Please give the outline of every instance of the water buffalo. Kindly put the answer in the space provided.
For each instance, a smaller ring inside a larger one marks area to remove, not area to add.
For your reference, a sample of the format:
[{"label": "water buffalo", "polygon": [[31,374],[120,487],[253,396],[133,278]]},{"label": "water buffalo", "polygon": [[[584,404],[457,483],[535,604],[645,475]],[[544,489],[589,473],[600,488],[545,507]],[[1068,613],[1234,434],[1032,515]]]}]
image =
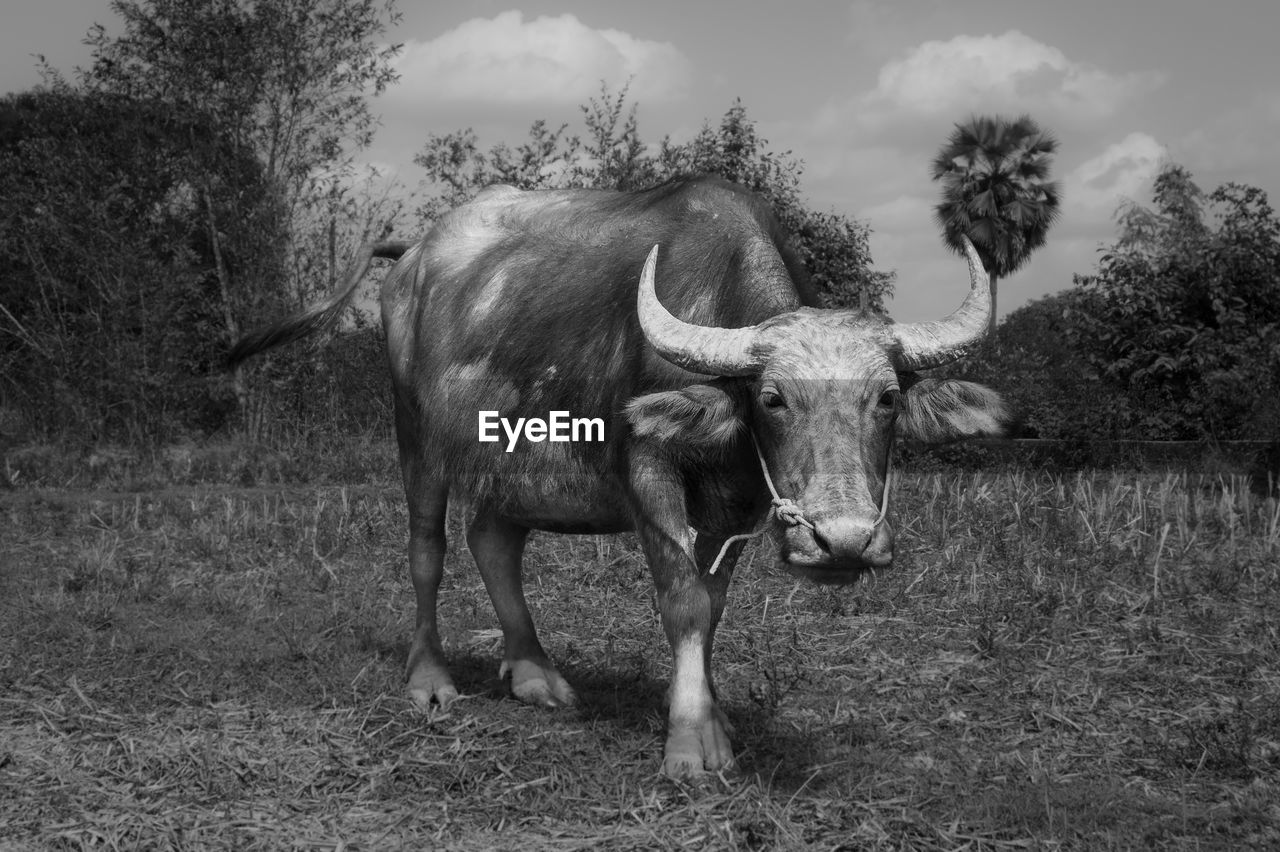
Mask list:
[{"label": "water buffalo", "polygon": [[[473,513],[466,537],[504,631],[505,651],[500,670],[522,701],[555,707],[573,704],[576,697],[539,642],[521,587],[521,554],[530,529],[579,534],[636,531],[651,570],[674,663],[663,771],[676,777],[733,767],[728,721],[717,704],[711,670],[712,642],[743,533],[772,518],[780,531],[779,564],[821,582],[846,583],[893,560],[894,535],[886,516],[891,443],[897,435],[931,443],[1000,432],[1007,415],[999,395],[977,384],[919,378],[916,372],[957,358],[983,338],[991,308],[987,275],[969,245],[969,292],[956,312],[938,321],[896,325],[861,311],[819,308],[809,277],[765,200],[718,178],[692,177],[633,193],[590,190],[524,191],[497,185],[439,219],[420,243],[368,246],[342,289],[321,305],[245,337],[229,355],[232,362],[334,323],[375,255],[399,258],[382,283],[381,308],[394,387],[397,437],[410,518],[409,561],[418,614],[407,664],[408,691],[417,702],[445,704],[457,696],[441,646],[435,605],[446,551],[445,518],[449,495],[467,500]],[[577,441],[556,439],[555,412],[565,423],[602,421],[602,431],[584,430]]]}]

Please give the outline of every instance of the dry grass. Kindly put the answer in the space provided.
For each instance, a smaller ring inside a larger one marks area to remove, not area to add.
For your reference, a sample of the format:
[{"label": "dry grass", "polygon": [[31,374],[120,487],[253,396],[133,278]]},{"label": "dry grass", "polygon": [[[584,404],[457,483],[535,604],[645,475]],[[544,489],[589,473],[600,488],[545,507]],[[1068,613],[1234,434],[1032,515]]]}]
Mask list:
[{"label": "dry grass", "polygon": [[904,476],[897,501],[901,552],[896,570],[852,589],[815,588],[775,572],[763,549],[744,556],[717,643],[717,676],[737,733],[742,776],[690,788],[659,777],[668,658],[646,569],[630,538],[535,536],[527,560],[527,591],[547,645],[584,701],[563,714],[527,708],[508,698],[496,675],[501,647],[495,619],[461,539],[458,516],[441,607],[449,656],[466,698],[444,712],[417,713],[403,697],[400,679],[413,604],[403,566],[404,506],[397,485],[121,492],[21,491],[0,493],[0,848],[377,849],[402,845],[448,849],[980,849],[1277,848],[1280,840],[1280,505],[1251,495],[1242,482],[1167,476],[986,474]]}]

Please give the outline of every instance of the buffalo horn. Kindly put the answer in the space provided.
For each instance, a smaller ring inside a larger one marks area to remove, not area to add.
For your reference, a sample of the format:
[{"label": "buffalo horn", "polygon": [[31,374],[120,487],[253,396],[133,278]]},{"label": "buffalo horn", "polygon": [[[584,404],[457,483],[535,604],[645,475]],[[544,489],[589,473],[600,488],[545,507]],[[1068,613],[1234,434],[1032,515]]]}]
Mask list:
[{"label": "buffalo horn", "polygon": [[655,272],[658,250],[656,244],[647,257],[641,277],[637,306],[641,328],[647,340],[665,360],[690,371],[709,375],[732,376],[751,374],[758,367],[751,355],[751,347],[756,335],[754,327],[732,329],[702,326],[685,322],[670,313],[658,299],[655,286]]},{"label": "buffalo horn", "polygon": [[895,325],[893,331],[901,347],[898,367],[904,370],[920,370],[939,366],[961,357],[985,336],[992,310],[989,277],[975,248],[967,237],[962,237],[968,263],[970,282],[970,291],[959,308],[941,320]]}]

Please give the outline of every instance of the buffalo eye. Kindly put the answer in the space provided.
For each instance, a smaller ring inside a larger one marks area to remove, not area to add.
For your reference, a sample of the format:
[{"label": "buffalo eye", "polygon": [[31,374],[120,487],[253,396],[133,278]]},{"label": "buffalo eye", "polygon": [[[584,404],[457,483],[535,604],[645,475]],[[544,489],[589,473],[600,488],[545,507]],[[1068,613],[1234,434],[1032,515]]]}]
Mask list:
[{"label": "buffalo eye", "polygon": [[879,398],[878,403],[878,407],[885,410],[896,410],[898,406],[900,395],[899,389],[892,388],[884,391]]},{"label": "buffalo eye", "polygon": [[764,388],[760,394],[760,399],[761,403],[766,409],[773,410],[778,410],[786,408],[786,402],[776,390],[772,388]]}]

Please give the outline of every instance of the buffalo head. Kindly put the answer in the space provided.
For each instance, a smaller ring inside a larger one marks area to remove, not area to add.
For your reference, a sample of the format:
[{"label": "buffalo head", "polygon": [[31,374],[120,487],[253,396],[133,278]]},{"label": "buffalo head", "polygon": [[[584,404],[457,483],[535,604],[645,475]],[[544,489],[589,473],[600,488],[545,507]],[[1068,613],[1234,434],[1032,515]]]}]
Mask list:
[{"label": "buffalo head", "polygon": [[658,247],[653,248],[643,269],[638,299],[639,320],[646,339],[664,359],[689,371],[733,379],[640,397],[628,406],[628,415],[638,436],[674,443],[728,446],[748,429],[781,496],[794,501],[809,523],[785,526],[779,559],[790,569],[823,582],[850,582],[864,569],[888,567],[893,560],[894,534],[882,511],[887,504],[887,471],[894,436],[932,443],[1000,433],[1007,414],[998,394],[975,383],[917,378],[916,371],[936,367],[962,356],[984,337],[991,308],[989,280],[973,246],[966,241],[971,289],[960,308],[942,320],[898,325],[854,310],[801,308],[769,318],[752,327],[728,329],[691,324],[672,315],[656,297],[655,282]]}]

